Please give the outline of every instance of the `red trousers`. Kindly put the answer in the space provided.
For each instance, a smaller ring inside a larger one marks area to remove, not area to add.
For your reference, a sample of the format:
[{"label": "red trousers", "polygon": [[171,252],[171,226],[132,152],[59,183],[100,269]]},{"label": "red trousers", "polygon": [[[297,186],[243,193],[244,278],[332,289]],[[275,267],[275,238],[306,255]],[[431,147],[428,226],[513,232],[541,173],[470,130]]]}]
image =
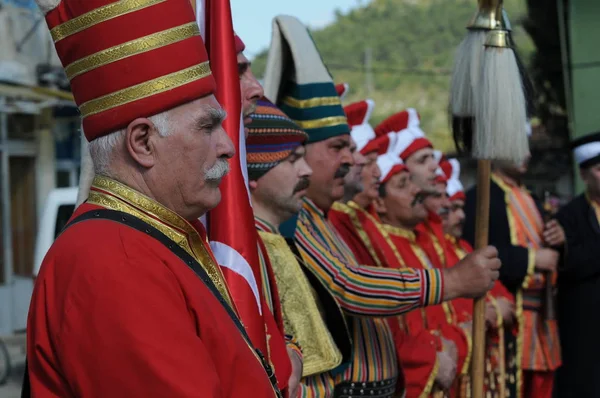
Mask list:
[{"label": "red trousers", "polygon": [[539,371],[531,371],[523,370],[523,391],[522,398],[552,398],[554,378],[555,372],[551,371],[547,372]]}]

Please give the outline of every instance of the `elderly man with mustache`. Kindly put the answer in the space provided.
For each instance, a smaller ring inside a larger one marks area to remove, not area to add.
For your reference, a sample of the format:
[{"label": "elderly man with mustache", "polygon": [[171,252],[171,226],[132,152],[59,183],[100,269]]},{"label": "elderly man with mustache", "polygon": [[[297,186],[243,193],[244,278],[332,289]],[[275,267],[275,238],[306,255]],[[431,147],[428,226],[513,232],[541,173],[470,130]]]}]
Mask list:
[{"label": "elderly man with mustache", "polygon": [[[219,184],[235,151],[221,124],[225,114],[214,95],[215,85],[194,13],[188,0],[134,2],[122,1],[39,0],[79,107],[95,173],[87,201],[77,209],[67,227],[51,247],[41,267],[32,296],[27,329],[28,378],[30,389],[24,392],[36,397],[244,397],[250,391],[258,397],[281,396],[270,377],[272,371],[253,348],[236,313],[223,277],[206,240],[205,230],[197,219],[220,202]],[[164,45],[140,51],[139,43],[146,42],[149,34]],[[178,41],[169,41],[174,31],[178,32]],[[119,58],[112,57],[118,48]]]},{"label": "elderly man with mustache", "polygon": [[[251,121],[249,115],[255,111],[258,99],[264,95],[263,88],[258,81],[252,72],[251,63],[244,54],[245,44],[239,36],[235,34],[235,50],[237,55],[238,73],[240,81],[240,89],[242,104],[243,123],[246,125]],[[94,166],[89,155],[89,145],[87,140],[82,140],[81,153],[82,154],[81,167],[77,205],[83,203],[87,197],[94,175]]]}]

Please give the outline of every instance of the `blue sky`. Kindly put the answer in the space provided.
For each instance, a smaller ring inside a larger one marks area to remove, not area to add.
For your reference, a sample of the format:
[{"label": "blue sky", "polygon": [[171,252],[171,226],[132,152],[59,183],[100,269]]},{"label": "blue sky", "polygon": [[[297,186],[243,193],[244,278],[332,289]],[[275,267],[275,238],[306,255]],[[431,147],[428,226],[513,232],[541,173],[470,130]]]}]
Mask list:
[{"label": "blue sky", "polygon": [[271,23],[274,16],[281,14],[286,14],[295,16],[311,27],[318,27],[325,26],[333,20],[335,10],[339,9],[344,12],[362,3],[367,3],[368,0],[241,0],[231,0],[234,28],[246,44],[245,54],[252,59],[258,52],[269,46],[271,35]]}]

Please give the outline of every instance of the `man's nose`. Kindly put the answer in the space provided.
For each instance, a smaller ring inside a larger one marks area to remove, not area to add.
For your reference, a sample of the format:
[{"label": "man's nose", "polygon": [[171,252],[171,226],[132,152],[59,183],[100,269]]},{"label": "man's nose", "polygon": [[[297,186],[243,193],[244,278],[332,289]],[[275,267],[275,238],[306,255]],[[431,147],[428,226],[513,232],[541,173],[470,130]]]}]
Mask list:
[{"label": "man's nose", "polygon": [[264,96],[264,90],[262,86],[253,74],[251,70],[248,70],[245,77],[249,79],[249,86],[246,94],[247,100],[252,101],[256,101]]},{"label": "man's nose", "polygon": [[351,152],[349,147],[346,147],[341,150],[341,164],[347,164],[351,166],[355,165],[354,159]]},{"label": "man's nose", "polygon": [[230,138],[225,131],[223,127],[220,127],[218,132],[219,136],[219,140],[217,144],[217,157],[220,158],[224,157],[230,159],[235,155],[236,151],[234,146]]}]

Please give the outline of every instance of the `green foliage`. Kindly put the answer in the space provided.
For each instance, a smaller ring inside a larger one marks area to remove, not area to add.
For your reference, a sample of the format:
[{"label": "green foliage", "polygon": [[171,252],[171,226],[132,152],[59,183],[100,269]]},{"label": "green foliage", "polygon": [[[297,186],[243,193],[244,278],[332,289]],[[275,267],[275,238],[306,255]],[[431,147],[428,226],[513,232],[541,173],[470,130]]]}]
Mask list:
[{"label": "green foliage", "polygon": [[[314,39],[335,81],[349,83],[350,91],[346,101],[351,102],[369,97],[375,101],[376,107],[371,121],[374,125],[393,113],[409,107],[415,107],[421,114],[423,129],[437,146],[445,151],[454,150],[448,123],[447,106],[450,77],[455,50],[467,32],[465,27],[476,10],[476,2],[472,0],[403,0],[373,0],[366,5],[357,7],[345,14],[338,12],[333,23],[321,29],[312,31]],[[521,22],[526,12],[526,5],[523,0],[505,0],[505,9],[509,12],[515,39],[525,62],[529,62],[534,46],[521,26]],[[373,78],[372,90],[368,91],[365,64],[367,48],[371,51]],[[263,76],[266,58],[266,50],[254,59],[253,69],[258,76]]]}]

